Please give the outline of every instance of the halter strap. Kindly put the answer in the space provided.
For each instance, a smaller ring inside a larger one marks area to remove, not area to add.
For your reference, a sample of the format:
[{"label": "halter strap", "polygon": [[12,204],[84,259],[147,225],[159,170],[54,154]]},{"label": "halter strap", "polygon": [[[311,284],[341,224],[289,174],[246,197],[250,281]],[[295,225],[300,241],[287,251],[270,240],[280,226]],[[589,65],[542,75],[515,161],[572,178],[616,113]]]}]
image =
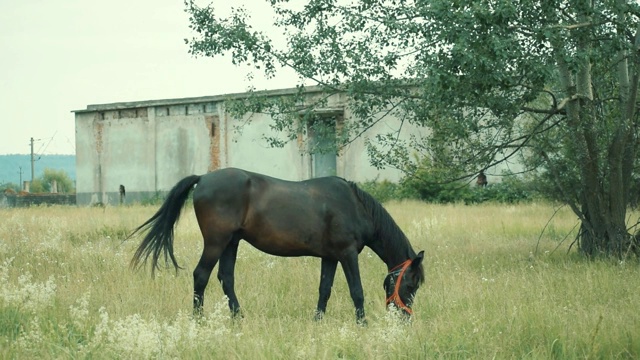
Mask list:
[{"label": "halter strap", "polygon": [[399,308],[405,311],[410,315],[412,315],[412,310],[404,303],[399,295],[399,291],[401,284],[403,276],[406,271],[411,264],[413,260],[409,259],[396,266],[389,271],[389,275],[399,272],[399,273],[394,289],[393,293],[386,300],[386,304],[387,306],[392,302]]}]

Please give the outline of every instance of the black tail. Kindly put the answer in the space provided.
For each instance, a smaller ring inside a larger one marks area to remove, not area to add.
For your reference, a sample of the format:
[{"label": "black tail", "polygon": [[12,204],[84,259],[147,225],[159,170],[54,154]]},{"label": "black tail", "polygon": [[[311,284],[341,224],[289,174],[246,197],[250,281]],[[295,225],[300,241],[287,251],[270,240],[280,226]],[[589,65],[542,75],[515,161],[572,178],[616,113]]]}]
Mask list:
[{"label": "black tail", "polygon": [[128,238],[141,231],[149,230],[136,251],[131,261],[131,268],[136,269],[146,262],[149,256],[152,255],[152,276],[158,268],[158,261],[163,253],[166,265],[170,259],[177,272],[180,267],[175,259],[173,249],[174,227],[180,216],[183,207],[194,185],[199,182],[201,176],[191,175],[181,180],[172,188],[164,202],[160,208],[150,219],[134,230]]}]

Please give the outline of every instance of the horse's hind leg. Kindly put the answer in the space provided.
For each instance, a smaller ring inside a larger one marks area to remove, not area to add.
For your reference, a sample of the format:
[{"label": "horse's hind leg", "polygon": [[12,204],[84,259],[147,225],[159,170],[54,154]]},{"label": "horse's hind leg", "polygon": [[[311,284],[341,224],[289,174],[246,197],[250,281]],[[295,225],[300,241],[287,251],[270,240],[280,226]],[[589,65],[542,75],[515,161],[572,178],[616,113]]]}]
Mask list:
[{"label": "horse's hind leg", "polygon": [[229,236],[214,238],[205,238],[204,245],[204,249],[200,259],[193,273],[194,283],[194,288],[193,309],[194,315],[201,315],[203,306],[204,297],[204,293],[212,271],[231,238],[230,234]]},{"label": "horse's hind leg", "polygon": [[240,315],[240,306],[234,290],[234,272],[237,255],[237,251],[240,239],[235,235],[231,242],[227,246],[221,255],[220,262],[218,269],[218,279],[221,283],[224,294],[227,295],[229,307],[233,316]]},{"label": "horse's hind leg", "polygon": [[337,266],[337,261],[326,258],[322,258],[321,267],[321,276],[319,290],[319,298],[316,312],[315,316],[315,320],[321,320],[323,317],[326,310],[326,307],[331,294],[331,290],[334,280],[336,270]]}]

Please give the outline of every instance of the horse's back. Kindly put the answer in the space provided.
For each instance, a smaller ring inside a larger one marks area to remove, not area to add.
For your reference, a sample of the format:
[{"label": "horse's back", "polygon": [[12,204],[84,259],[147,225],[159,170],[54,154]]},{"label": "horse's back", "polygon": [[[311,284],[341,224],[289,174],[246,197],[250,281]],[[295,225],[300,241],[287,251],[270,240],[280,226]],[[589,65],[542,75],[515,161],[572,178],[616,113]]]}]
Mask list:
[{"label": "horse's back", "polygon": [[242,193],[251,192],[253,196],[258,198],[262,196],[288,198],[313,196],[318,197],[331,197],[342,200],[346,198],[354,199],[348,184],[344,179],[337,177],[327,177],[298,181],[290,181],[277,178],[236,168],[224,168],[213,171],[202,176],[194,193],[194,199],[203,197],[218,196],[232,197]]}]

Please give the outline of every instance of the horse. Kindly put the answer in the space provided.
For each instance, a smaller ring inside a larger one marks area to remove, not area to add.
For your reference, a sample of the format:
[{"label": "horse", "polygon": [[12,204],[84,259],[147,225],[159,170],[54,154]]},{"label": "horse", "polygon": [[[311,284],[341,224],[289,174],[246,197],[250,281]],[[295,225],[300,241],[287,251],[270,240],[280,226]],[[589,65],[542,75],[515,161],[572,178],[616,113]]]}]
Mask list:
[{"label": "horse", "polygon": [[318,302],[314,318],[320,321],[325,314],[338,263],[342,266],[355,308],[356,322],[366,324],[363,292],[358,261],[359,254],[366,245],[387,265],[388,271],[383,284],[386,294],[387,307],[396,306],[407,319],[413,314],[411,308],[417,288],[424,282],[423,250],[416,254],[406,236],[381,204],[354,183],[339,177],[321,177],[297,182],[284,180],[235,168],[222,168],[203,175],[193,175],[183,178],[169,191],[164,202],[154,215],[132,232],[128,239],[138,233],[147,232],[136,251],[129,265],[136,270],[152,258],[151,274],[159,268],[158,262],[163,258],[166,267],[171,262],[177,272],[180,267],[173,253],[174,227],[191,192],[196,217],[204,242],[203,252],[193,272],[194,289],[193,298],[193,315],[202,315],[205,289],[215,265],[219,262],[217,277],[227,298],[232,317],[240,314],[240,306],[234,290],[234,272],[239,241],[243,239],[259,250],[272,255],[289,257],[312,256],[321,258],[321,271]]}]

